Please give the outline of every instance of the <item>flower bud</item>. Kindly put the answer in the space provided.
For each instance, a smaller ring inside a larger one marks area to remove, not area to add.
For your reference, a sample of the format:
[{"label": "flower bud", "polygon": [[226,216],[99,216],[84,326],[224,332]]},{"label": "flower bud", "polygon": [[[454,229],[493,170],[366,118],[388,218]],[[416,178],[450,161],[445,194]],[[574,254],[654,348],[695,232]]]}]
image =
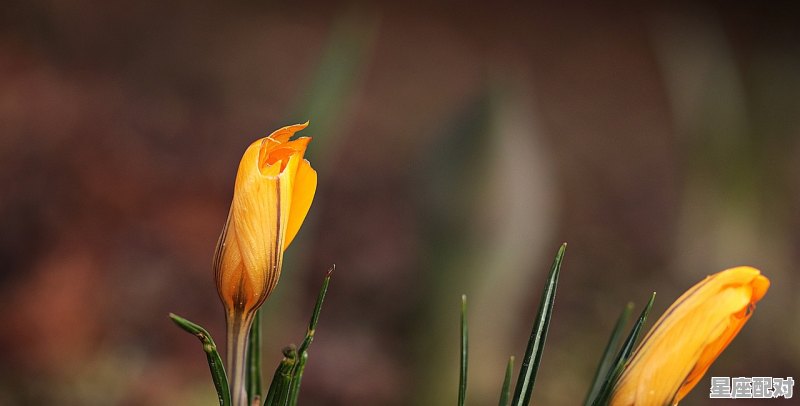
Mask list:
[{"label": "flower bud", "polygon": [[241,160],[235,182],[234,193],[227,221],[218,241],[213,264],[218,292],[227,312],[251,313],[258,309],[274,288],[280,276],[284,250],[295,237],[310,207],[316,189],[317,175],[303,155],[311,138],[302,137],[289,141],[294,133],[307,127],[307,123],[284,127],[274,132],[269,136],[253,142],[246,150]]},{"label": "flower bud", "polygon": [[626,366],[615,387],[609,404],[613,406],[675,405],[698,383],[710,366],[733,339],[751,316],[758,301],[765,295],[771,282],[756,269],[749,267],[736,267],[707,277],[684,294],[669,307],[646,336]]}]

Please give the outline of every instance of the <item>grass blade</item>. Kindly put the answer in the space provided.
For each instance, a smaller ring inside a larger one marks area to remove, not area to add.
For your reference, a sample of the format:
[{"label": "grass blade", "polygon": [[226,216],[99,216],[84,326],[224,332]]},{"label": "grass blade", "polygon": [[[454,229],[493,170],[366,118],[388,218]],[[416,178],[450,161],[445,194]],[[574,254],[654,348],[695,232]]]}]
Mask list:
[{"label": "grass blade", "polygon": [[202,343],[204,352],[205,352],[220,406],[229,406],[231,403],[231,397],[227,379],[222,361],[217,349],[216,345],[208,331],[199,325],[170,312],[169,316],[173,322],[185,331],[196,336]]},{"label": "grass blade", "polygon": [[246,385],[249,404],[257,403],[261,403],[260,399],[263,395],[261,384],[262,381],[261,374],[261,311],[257,310],[249,334],[249,342],[247,356],[247,366]]},{"label": "grass blade", "polygon": [[511,356],[508,362],[502,387],[501,394],[499,402],[499,406],[509,406],[510,394],[510,385],[512,377],[513,369],[514,358],[515,357]]},{"label": "grass blade", "polygon": [[635,343],[640,335],[648,314],[652,307],[656,295],[654,291],[649,300],[629,334],[608,372],[601,388],[597,396],[592,403],[593,406],[601,406],[607,404],[615,384],[621,374],[625,364],[630,357],[635,347]]},{"label": "grass blade", "polygon": [[563,243],[559,249],[553,262],[549,276],[543,292],[538,314],[532,330],[528,345],[521,366],[514,393],[512,404],[516,406],[524,406],[529,404],[536,376],[541,359],[553,308],[558,279],[567,243]]},{"label": "grass blade", "polygon": [[466,398],[468,363],[468,340],[467,317],[467,300],[466,295],[462,295],[461,300],[460,346],[460,375],[459,382],[458,405],[463,406],[465,402]]},{"label": "grass blade", "polygon": [[286,404],[293,406],[297,404],[298,397],[304,371],[308,358],[308,349],[313,341],[322,306],[326,295],[333,271],[336,269],[334,264],[327,272],[325,276],[313,310],[305,338],[297,351],[298,362],[292,367],[288,399]]},{"label": "grass blade", "polygon": [[614,359],[614,355],[619,347],[622,336],[623,329],[628,322],[632,313],[634,305],[631,301],[624,308],[616,322],[602,356],[586,398],[584,404],[585,406],[589,406],[595,398],[603,385],[604,379]]},{"label": "grass blade", "polygon": [[290,406],[294,406],[297,405],[299,394],[299,390],[302,380],[304,370],[307,363],[308,357],[308,352],[303,352],[298,354],[299,359],[293,370],[292,380],[291,381],[288,400],[286,404]]},{"label": "grass blade", "polygon": [[298,351],[300,353],[306,352],[308,348],[313,340],[323,302],[325,298],[332,275],[335,270],[335,265],[333,265],[327,272],[324,278],[323,283],[317,298],[308,327],[307,333]]},{"label": "grass blade", "polygon": [[292,375],[292,370],[297,362],[297,349],[292,345],[284,348],[283,353],[284,357],[276,369],[265,399],[264,406],[284,406],[288,400],[288,395],[291,383]]}]

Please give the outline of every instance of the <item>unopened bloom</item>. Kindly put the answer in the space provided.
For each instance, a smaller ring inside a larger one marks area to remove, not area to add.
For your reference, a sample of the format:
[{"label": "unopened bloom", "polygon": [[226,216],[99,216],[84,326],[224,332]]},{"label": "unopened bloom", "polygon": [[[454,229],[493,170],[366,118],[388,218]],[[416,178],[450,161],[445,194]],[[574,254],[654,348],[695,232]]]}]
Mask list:
[{"label": "unopened bloom", "polygon": [[247,336],[255,313],[275,287],[280,276],[284,250],[295,237],[309,210],[317,186],[317,175],[303,155],[311,138],[305,137],[290,140],[294,133],[307,127],[307,123],[284,127],[252,143],[246,150],[241,160],[236,177],[233,197],[227,221],[218,240],[213,265],[218,293],[225,308],[228,334],[228,366],[230,374],[233,405],[244,405],[244,358],[247,346]]},{"label": "unopened bloom", "polygon": [[735,267],[707,277],[684,294],[669,307],[646,336],[627,365],[615,387],[609,405],[617,406],[675,405],[698,383],[713,362],[734,338],[752,314],[756,304],[765,294],[770,284],[769,280],[760,274],[759,270],[749,267]]},{"label": "unopened bloom", "polygon": [[259,307],[274,288],[280,276],[283,253],[297,233],[310,207],[316,189],[317,175],[303,155],[311,138],[302,137],[289,141],[294,133],[305,128],[308,124],[298,124],[279,129],[269,136],[253,142],[246,150],[241,160],[235,182],[233,199],[227,221],[219,239],[214,260],[214,267],[218,292],[227,311],[251,312]]}]

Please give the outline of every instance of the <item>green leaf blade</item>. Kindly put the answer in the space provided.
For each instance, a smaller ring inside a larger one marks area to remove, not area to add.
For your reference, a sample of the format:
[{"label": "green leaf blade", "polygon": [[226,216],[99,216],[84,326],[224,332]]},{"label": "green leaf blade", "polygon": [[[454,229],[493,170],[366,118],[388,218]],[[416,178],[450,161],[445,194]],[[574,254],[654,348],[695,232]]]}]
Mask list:
[{"label": "green leaf blade", "polygon": [[596,397],[603,385],[605,377],[614,360],[614,355],[619,347],[622,336],[623,329],[628,322],[632,313],[634,306],[633,302],[629,302],[623,309],[615,324],[608,342],[602,355],[586,398],[584,404],[585,406],[589,406]]},{"label": "green leaf blade", "polygon": [[614,388],[627,362],[631,356],[634,350],[636,342],[642,330],[655,299],[656,293],[654,292],[634,325],[607,374],[603,384],[597,396],[592,403],[593,406],[600,406],[607,405]]},{"label": "green leaf blade", "polygon": [[200,340],[203,345],[203,349],[206,354],[207,360],[217,394],[220,406],[230,406],[231,402],[231,397],[228,382],[223,363],[213,339],[206,329],[199,325],[170,312],[169,317],[176,325],[185,331],[196,336]]},{"label": "green leaf blade", "polygon": [[325,276],[316,301],[309,324],[306,335],[298,351],[298,363],[293,367],[290,386],[289,390],[288,405],[293,406],[297,404],[301,382],[308,359],[308,350],[314,338],[322,307],[330,282],[333,273],[336,265],[332,265],[327,272]]},{"label": "green leaf blade", "polygon": [[512,404],[516,406],[525,406],[529,404],[542,355],[552,313],[557,285],[560,271],[567,244],[563,243],[559,249],[556,255],[547,281],[544,288],[538,313],[521,366],[515,389]]},{"label": "green leaf blade", "polygon": [[306,335],[297,353],[303,353],[307,351],[313,340],[324,300],[327,293],[332,275],[335,270],[335,265],[333,265],[328,270],[323,280],[323,282],[314,307],[307,331]]},{"label": "green leaf blade", "polygon": [[299,391],[302,380],[304,370],[308,360],[308,352],[303,352],[298,354],[299,358],[297,363],[293,370],[293,373],[290,386],[289,395],[287,405],[293,406],[297,405],[298,400],[299,396]]},{"label": "green leaf blade", "polygon": [[460,370],[459,381],[458,404],[460,406],[464,406],[466,399],[467,378],[468,368],[468,337],[467,314],[467,300],[466,295],[462,295],[461,300],[460,342]]},{"label": "green leaf blade", "polygon": [[292,345],[283,349],[283,358],[276,369],[264,402],[264,406],[282,406],[286,405],[288,401],[290,388],[292,377],[292,371],[297,362],[297,349]]},{"label": "green leaf blade", "polygon": [[509,406],[510,396],[510,387],[513,371],[514,356],[510,356],[507,366],[503,383],[501,390],[501,394],[499,402],[499,406]]}]

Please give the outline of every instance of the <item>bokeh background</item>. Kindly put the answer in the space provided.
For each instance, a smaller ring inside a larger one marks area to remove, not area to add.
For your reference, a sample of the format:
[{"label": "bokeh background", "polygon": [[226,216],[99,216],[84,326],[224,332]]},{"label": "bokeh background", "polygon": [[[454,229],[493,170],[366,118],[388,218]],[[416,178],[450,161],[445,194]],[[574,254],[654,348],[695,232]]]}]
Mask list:
[{"label": "bokeh background", "polygon": [[[629,299],[641,306],[651,291],[659,292],[653,315],[658,315],[683,291],[709,273],[742,263],[761,267],[774,284],[749,323],[708,375],[800,377],[800,326],[797,265],[800,250],[800,13],[774,2],[700,2],[670,6],[633,4],[606,5],[427,2],[367,4],[180,1],[109,2],[32,0],[5,3],[0,12],[0,185],[0,405],[213,405],[216,401],[203,354],[195,339],[170,324],[168,311],[204,324],[221,343],[224,336],[223,315],[209,268],[214,246],[227,213],[237,162],[248,143],[284,125],[311,120],[304,134],[314,136],[308,156],[320,175],[318,193],[306,224],[288,253],[281,282],[265,308],[265,375],[270,376],[284,345],[300,341],[323,274],[333,262],[337,267],[306,371],[300,402],[306,405],[454,405],[457,391],[458,315],[461,292],[469,296],[471,353],[468,404],[496,404],[506,358],[523,354],[546,272],[560,242],[569,242],[549,338],[533,399],[539,405],[580,404],[615,318]],[[706,377],[683,404],[734,404],[709,400]]]}]

